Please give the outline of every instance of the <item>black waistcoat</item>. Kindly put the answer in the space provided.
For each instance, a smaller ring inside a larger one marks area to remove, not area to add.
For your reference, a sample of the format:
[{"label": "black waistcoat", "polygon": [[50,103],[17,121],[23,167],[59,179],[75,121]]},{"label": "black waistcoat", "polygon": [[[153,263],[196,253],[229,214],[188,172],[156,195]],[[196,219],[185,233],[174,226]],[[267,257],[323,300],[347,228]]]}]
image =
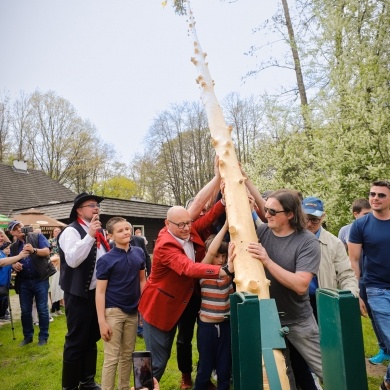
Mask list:
[{"label": "black waistcoat", "polygon": [[[69,267],[65,260],[65,255],[59,244],[59,237],[64,232],[61,232],[57,239],[61,264],[60,269],[60,285],[63,291],[74,295],[87,298],[89,289],[94,271],[95,267],[97,247],[95,242],[86,259],[76,268]],[[72,227],[77,230],[82,240],[87,234],[81,225],[77,221],[70,223],[69,227]]]}]

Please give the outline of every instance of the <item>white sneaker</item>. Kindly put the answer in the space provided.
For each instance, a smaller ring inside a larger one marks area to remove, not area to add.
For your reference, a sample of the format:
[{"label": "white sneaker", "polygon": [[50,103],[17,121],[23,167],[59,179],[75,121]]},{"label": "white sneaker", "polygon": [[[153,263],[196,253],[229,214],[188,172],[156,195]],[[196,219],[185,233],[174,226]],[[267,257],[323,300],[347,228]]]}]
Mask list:
[{"label": "white sneaker", "polygon": [[33,322],[34,325],[37,326],[39,325],[39,322]]},{"label": "white sneaker", "polygon": [[55,312],[57,313],[55,314],[59,315],[63,315],[64,313],[60,310],[59,310]]},{"label": "white sneaker", "polygon": [[54,319],[51,315],[49,318],[49,322],[53,322],[54,320]]}]

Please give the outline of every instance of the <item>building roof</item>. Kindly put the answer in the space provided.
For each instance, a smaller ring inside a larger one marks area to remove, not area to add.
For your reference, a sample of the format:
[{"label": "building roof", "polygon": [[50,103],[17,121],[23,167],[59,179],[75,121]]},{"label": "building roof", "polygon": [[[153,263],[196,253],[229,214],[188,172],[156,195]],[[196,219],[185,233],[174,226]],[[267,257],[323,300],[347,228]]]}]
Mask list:
[{"label": "building roof", "polygon": [[10,216],[12,210],[57,202],[74,201],[75,193],[47,175],[43,171],[31,169],[27,169],[27,164],[23,162],[17,162],[12,166],[0,163],[0,176],[1,180],[0,193],[0,213]]},{"label": "building roof", "polygon": [[[167,211],[171,206],[136,201],[111,198],[105,198],[101,203],[100,213],[105,215],[116,216],[121,216],[136,217],[148,219],[166,219]],[[57,204],[37,205],[33,205],[34,208],[58,220],[67,221],[73,206],[73,199],[69,202],[62,202]],[[14,210],[14,215],[26,210],[26,208],[22,209]]]}]

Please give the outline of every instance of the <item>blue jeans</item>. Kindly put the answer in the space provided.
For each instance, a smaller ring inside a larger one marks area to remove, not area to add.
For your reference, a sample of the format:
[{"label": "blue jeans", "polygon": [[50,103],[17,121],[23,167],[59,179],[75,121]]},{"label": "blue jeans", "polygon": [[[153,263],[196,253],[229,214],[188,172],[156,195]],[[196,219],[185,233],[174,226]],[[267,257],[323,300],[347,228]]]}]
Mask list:
[{"label": "blue jeans", "polygon": [[163,331],[153,326],[143,319],[143,333],[146,346],[147,350],[151,352],[152,354],[153,376],[159,381],[163,375],[167,364],[170,357],[171,353],[172,346],[176,332],[177,326],[174,326],[172,330],[168,331]]},{"label": "blue jeans", "polygon": [[32,316],[32,312],[33,298],[35,298],[39,321],[39,340],[47,340],[49,336],[49,319],[48,298],[49,280],[31,279],[22,279],[20,285],[19,297],[21,309],[21,319],[23,330],[24,339],[31,340],[33,339],[34,331]]},{"label": "blue jeans", "polygon": [[360,297],[364,302],[366,306],[367,312],[368,315],[371,321],[374,332],[378,341],[379,348],[383,350],[386,354],[390,354],[390,351],[386,351],[386,348],[381,338],[380,333],[379,333],[372,314],[370,306],[368,302],[367,292],[366,291],[366,287],[360,278],[359,283],[359,288],[360,294],[359,292]]},{"label": "blue jeans", "polygon": [[[381,340],[384,344],[386,353],[389,353],[390,349],[390,290],[383,289],[372,287],[366,287],[367,297],[376,326],[378,332]],[[390,364],[388,365],[386,376],[386,381],[390,383]]]}]

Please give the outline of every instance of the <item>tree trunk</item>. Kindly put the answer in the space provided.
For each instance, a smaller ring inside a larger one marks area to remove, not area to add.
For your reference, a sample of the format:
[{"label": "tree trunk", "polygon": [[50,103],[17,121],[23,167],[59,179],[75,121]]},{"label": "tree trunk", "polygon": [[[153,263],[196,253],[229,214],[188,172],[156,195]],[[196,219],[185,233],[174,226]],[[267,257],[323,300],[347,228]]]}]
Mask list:
[{"label": "tree trunk", "polygon": [[305,131],[310,131],[311,127],[311,121],[308,103],[306,91],[304,83],[301,65],[298,49],[296,43],[294,31],[291,20],[288,5],[287,0],[282,0],[282,2],[287,29],[288,30],[289,42],[292,53],[294,63],[294,67],[297,81],[298,90],[300,95],[301,109],[304,125]]},{"label": "tree trunk", "polygon": [[[189,23],[189,30],[194,42],[194,55],[191,59],[195,66],[198,73],[197,81],[201,90],[201,98],[205,107],[212,139],[212,144],[219,158],[219,165],[221,176],[225,184],[226,209],[229,225],[230,240],[235,243],[236,258],[235,263],[235,283],[239,292],[243,291],[257,294],[260,300],[269,298],[269,282],[266,278],[261,261],[255,261],[247,251],[249,243],[258,241],[255,230],[247,195],[245,180],[241,173],[231,136],[232,128],[226,125],[221,108],[214,91],[214,83],[209,72],[208,65],[205,61],[206,54],[202,50],[197,37],[194,20],[189,0],[187,0]],[[274,354],[282,387],[282,389],[289,389],[289,384],[286,374],[286,368],[283,355],[280,350],[274,350]],[[264,389],[268,388],[265,382]]]}]

